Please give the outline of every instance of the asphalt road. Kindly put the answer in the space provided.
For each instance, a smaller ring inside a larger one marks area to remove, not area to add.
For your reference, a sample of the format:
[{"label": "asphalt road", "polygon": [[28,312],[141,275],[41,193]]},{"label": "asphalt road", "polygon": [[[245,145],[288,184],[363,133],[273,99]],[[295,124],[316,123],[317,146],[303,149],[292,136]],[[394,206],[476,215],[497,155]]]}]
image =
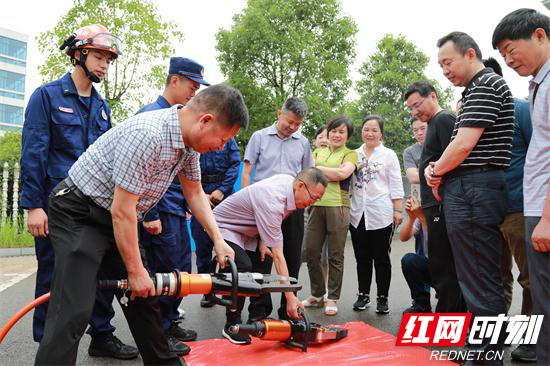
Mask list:
[{"label": "asphalt road", "polygon": [[[362,312],[352,311],[352,305],[356,298],[357,284],[354,255],[350,240],[346,245],[344,281],[338,315],[329,317],[324,315],[322,309],[308,310],[309,320],[323,324],[339,324],[351,321],[363,321],[390,334],[397,335],[401,321],[402,311],[410,305],[410,293],[401,271],[400,259],[406,253],[414,250],[413,242],[401,243],[397,237],[392,244],[392,280],[389,299],[390,313],[386,315],[377,315],[373,306]],[[37,345],[32,339],[32,311],[19,321],[10,332],[0,346],[0,365],[7,366],[33,365]],[[203,310],[199,305],[200,295],[184,297],[181,308],[185,310],[185,320],[183,326],[198,331],[199,339],[221,338],[221,330],[225,321],[225,309],[219,306]],[[6,280],[0,276],[0,326],[4,325],[11,316],[33,299],[35,273],[3,290],[2,283]],[[80,344],[77,365],[120,365],[127,366],[142,365],[141,357],[135,360],[123,361],[90,357],[87,353],[90,340],[89,335],[84,335]],[[116,303],[113,324],[116,328],[115,334],[123,341],[135,345],[118,303]],[[303,263],[299,279],[303,287],[298,296],[301,300],[309,295],[309,284],[306,264]],[[519,314],[520,309],[520,289],[516,282],[514,300],[509,315]],[[505,365],[515,364],[510,361],[510,353],[513,347],[506,347],[505,352]],[[29,272],[28,264],[26,268],[20,268],[19,272]],[[4,259],[3,266],[14,261],[9,259]],[[247,319],[246,305],[242,318]],[[376,294],[374,283],[370,293]],[[274,302],[278,300],[279,295],[274,295]],[[432,307],[436,300],[432,298]],[[188,342],[192,349],[193,344]]]}]

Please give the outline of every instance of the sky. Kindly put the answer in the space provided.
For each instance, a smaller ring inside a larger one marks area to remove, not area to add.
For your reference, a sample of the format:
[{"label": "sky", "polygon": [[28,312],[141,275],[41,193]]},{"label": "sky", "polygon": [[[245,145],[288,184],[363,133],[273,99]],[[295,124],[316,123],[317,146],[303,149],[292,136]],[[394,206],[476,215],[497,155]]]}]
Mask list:
[{"label": "sky", "polygon": [[[505,15],[520,7],[533,8],[550,15],[550,11],[542,5],[540,0],[438,0],[406,1],[402,0],[384,1],[341,0],[344,15],[350,15],[359,27],[356,36],[356,60],[351,69],[350,77],[356,82],[359,78],[358,68],[376,49],[376,44],[385,34],[404,35],[431,59],[425,74],[430,78],[438,80],[443,87],[453,86],[443,75],[437,61],[437,40],[451,31],[463,31],[471,35],[480,46],[484,58],[493,56],[503,65],[504,75],[515,97],[527,97],[528,78],[519,77],[514,71],[506,67],[500,55],[490,46],[493,29]],[[174,21],[185,36],[184,43],[175,45],[176,55],[195,59],[205,67],[205,79],[212,84],[224,81],[224,77],[216,65],[215,34],[221,28],[230,29],[233,15],[241,12],[246,6],[246,0],[203,0],[199,1],[177,0],[152,0],[163,19]],[[3,2],[0,14],[0,26],[29,36],[27,56],[26,98],[42,83],[37,68],[45,59],[45,55],[39,53],[36,38],[39,33],[53,28],[63,14],[71,8],[73,0],[16,0]],[[351,90],[347,97],[353,99],[357,94]],[[461,89],[455,88],[455,100],[459,96]],[[160,91],[151,89],[152,99]],[[74,32],[71,28],[66,34]]]}]

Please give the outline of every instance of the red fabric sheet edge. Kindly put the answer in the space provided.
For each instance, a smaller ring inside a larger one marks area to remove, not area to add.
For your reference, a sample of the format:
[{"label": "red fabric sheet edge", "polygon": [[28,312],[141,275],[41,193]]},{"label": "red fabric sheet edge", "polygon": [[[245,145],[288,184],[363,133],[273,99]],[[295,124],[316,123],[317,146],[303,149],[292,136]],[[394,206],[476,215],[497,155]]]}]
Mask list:
[{"label": "red fabric sheet edge", "polygon": [[308,352],[303,352],[296,348],[291,348],[280,342],[261,340],[253,337],[250,345],[235,345],[224,339],[211,339],[189,343],[192,349],[190,354],[184,357],[189,366],[234,365],[244,366],[253,365],[293,366],[328,365],[381,365],[385,366],[402,365],[409,366],[435,364],[444,366],[457,365],[449,361],[442,361],[430,360],[431,351],[422,347],[404,346],[395,346],[396,337],[375,328],[363,322],[355,321],[336,326],[348,329],[348,336],[340,340],[308,346]]}]

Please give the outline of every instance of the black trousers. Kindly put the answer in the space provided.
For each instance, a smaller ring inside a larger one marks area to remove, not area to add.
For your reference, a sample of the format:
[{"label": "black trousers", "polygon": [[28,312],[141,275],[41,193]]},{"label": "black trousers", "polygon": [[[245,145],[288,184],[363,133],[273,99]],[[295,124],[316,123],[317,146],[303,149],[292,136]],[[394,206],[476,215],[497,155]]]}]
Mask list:
[{"label": "black trousers", "polygon": [[[304,209],[298,209],[284,219],[282,224],[283,242],[284,242],[283,251],[284,257],[291,277],[298,278],[301,262],[302,245],[304,233]],[[263,319],[269,316],[273,310],[273,306],[270,294],[265,294],[259,297],[250,297],[249,318],[252,320]],[[252,271],[267,274],[271,274],[272,264],[272,260],[268,257],[261,263],[259,253],[247,251],[252,262]],[[279,319],[288,319],[286,308],[286,297],[282,292],[278,315]]]},{"label": "black trousers", "polygon": [[[97,273],[101,269],[109,279],[127,278],[127,272],[117,249],[113,233],[112,218],[110,212],[96,205],[77,190],[56,197],[55,193],[68,186],[62,181],[52,192],[49,203],[49,230],[56,257],[52,286],[50,303],[45,326],[45,332],[37,353],[35,363],[39,365],[75,365],[79,342],[89,321],[94,304],[97,284]],[[179,358],[169,351],[162,327],[162,323],[157,298],[137,298],[122,308],[144,363],[148,365],[181,365]]]},{"label": "black trousers", "polygon": [[467,309],[457,277],[454,258],[447,232],[446,222],[443,210],[441,206],[434,206],[423,209],[427,221],[428,229],[428,263],[433,287],[435,288],[438,295],[438,300],[435,313],[466,313]]},{"label": "black trousers", "polygon": [[357,264],[357,272],[359,293],[366,294],[370,294],[370,289],[372,280],[373,264],[376,274],[377,296],[388,296],[391,279],[391,262],[390,258],[391,246],[391,242],[393,234],[393,224],[381,229],[373,230],[365,230],[364,215],[356,229],[350,224],[350,230],[354,252]]},{"label": "black trousers", "polygon": [[[245,251],[244,249],[232,242],[226,241],[229,246],[233,249],[235,253],[235,257],[234,259],[238,272],[250,272],[252,268],[252,264],[250,259],[248,255],[249,251]],[[246,297],[238,297],[238,306],[236,311],[232,311],[228,306],[226,309],[227,323],[231,325],[242,323],[241,313],[245,303]],[[224,272],[230,272],[229,266],[221,271]],[[231,297],[224,296],[225,299],[229,299]]]}]

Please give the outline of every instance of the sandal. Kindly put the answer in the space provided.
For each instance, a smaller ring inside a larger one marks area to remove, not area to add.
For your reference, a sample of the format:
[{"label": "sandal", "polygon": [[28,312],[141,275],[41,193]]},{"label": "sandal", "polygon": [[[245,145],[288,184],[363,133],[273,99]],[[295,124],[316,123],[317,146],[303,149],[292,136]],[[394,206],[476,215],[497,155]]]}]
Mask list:
[{"label": "sandal", "polygon": [[327,299],[326,304],[324,311],[325,315],[332,316],[337,314],[338,312],[338,308],[336,302],[336,300],[328,300]]},{"label": "sandal", "polygon": [[324,297],[318,298],[313,296],[309,296],[308,298],[302,301],[302,305],[305,307],[321,307],[324,305],[325,301]]}]

